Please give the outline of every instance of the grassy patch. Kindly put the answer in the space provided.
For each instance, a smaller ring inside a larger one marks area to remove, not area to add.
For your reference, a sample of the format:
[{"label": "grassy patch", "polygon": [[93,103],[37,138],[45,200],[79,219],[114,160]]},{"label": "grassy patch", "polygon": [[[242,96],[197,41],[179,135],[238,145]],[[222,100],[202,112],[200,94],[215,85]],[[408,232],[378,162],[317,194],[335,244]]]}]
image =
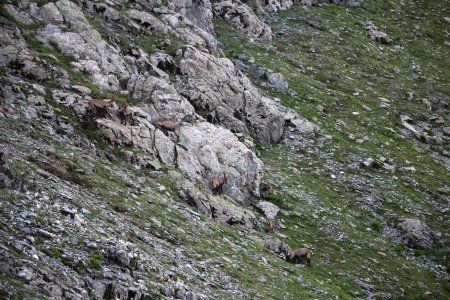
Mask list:
[{"label": "grassy patch", "polygon": [[[267,169],[266,175],[281,188],[267,198],[290,213],[282,217],[286,229],[281,232],[293,248],[308,242],[316,248],[315,267],[306,272],[309,278],[323,282],[320,286],[343,298],[361,297],[363,290],[354,283],[359,278],[370,277],[379,297],[385,292],[394,297],[420,297],[415,288],[415,276],[435,295],[445,296],[445,285],[419,263],[408,261],[401,255],[403,245],[394,246],[389,238],[381,234],[383,225],[390,226],[396,222],[398,216],[423,217],[432,228],[447,233],[449,223],[443,219],[436,206],[445,207],[445,198],[436,191],[448,185],[448,171],[423,142],[401,137],[400,114],[407,114],[417,121],[427,121],[429,118],[421,102],[422,98],[448,99],[450,64],[437,62],[450,55],[450,49],[444,46],[444,31],[435,23],[449,10],[440,3],[429,1],[400,4],[390,1],[364,2],[361,8],[353,9],[336,5],[313,7],[307,10],[296,8],[278,13],[279,20],[271,24],[276,37],[271,41],[247,43],[247,37],[222,20],[214,20],[216,34],[226,47],[224,55],[235,60],[240,53],[254,58],[256,64],[274,72],[282,73],[297,96],[293,96],[261,86],[262,91],[271,97],[280,98],[282,103],[320,126],[322,133],[332,137],[329,142],[307,146],[303,149],[281,144],[272,149],[258,148]],[[363,25],[365,20],[372,20],[382,30],[387,32],[401,49],[393,45],[382,45],[369,40]],[[377,167],[366,169],[352,166],[356,157],[377,159]],[[448,265],[448,257],[439,250],[419,252],[443,265]],[[344,176],[363,179],[372,186],[363,193],[354,182],[340,178],[340,171]],[[413,63],[419,64],[423,72],[419,77],[410,71]],[[409,163],[419,171],[407,173],[398,170]],[[387,284],[379,278],[389,278],[395,274],[399,280],[393,284]],[[376,265],[381,259],[386,263],[378,267],[360,267],[370,261]],[[396,167],[394,173],[383,168],[383,156],[387,163]],[[337,170],[330,169],[325,160],[337,161]],[[389,109],[380,107],[381,98],[389,99]],[[349,134],[365,140],[360,144],[349,138]],[[424,26],[416,27],[416,18],[423,19]],[[380,249],[388,253],[387,258],[379,258]],[[414,100],[408,100],[408,92],[414,93]],[[318,104],[324,108],[323,113],[317,109]],[[260,85],[260,80],[252,79],[255,84]],[[336,275],[341,270],[346,270],[344,274]],[[344,253],[352,253],[351,258]]]},{"label": "grassy patch", "polygon": [[93,269],[98,270],[100,269],[103,263],[104,259],[103,255],[98,251],[97,251],[92,254],[90,259],[90,263],[89,267]]}]

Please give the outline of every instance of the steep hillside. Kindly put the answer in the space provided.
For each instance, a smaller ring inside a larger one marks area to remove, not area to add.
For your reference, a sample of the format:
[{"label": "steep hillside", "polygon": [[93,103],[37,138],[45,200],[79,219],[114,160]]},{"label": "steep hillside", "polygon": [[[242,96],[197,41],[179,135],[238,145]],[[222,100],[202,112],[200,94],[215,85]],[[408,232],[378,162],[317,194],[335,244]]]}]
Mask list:
[{"label": "steep hillside", "polygon": [[[450,118],[448,103],[450,95],[450,7],[443,1],[288,1],[214,1],[92,0],[28,1],[2,1],[0,19],[0,298],[14,299],[449,299]],[[286,261],[284,252],[303,246],[313,249],[311,267]],[[275,219],[275,229],[267,230],[271,219]]]}]

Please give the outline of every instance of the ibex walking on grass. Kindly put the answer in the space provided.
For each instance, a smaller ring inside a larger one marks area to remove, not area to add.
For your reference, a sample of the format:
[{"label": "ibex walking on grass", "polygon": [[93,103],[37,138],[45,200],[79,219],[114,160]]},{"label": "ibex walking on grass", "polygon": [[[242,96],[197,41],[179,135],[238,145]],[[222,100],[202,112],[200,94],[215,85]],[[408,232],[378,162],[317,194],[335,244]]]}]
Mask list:
[{"label": "ibex walking on grass", "polygon": [[311,264],[310,258],[312,257],[313,253],[311,249],[303,247],[304,248],[298,248],[290,252],[286,251],[286,249],[284,253],[286,258],[286,261],[294,263],[298,263],[302,260],[300,259],[306,258],[306,265],[310,268]]}]

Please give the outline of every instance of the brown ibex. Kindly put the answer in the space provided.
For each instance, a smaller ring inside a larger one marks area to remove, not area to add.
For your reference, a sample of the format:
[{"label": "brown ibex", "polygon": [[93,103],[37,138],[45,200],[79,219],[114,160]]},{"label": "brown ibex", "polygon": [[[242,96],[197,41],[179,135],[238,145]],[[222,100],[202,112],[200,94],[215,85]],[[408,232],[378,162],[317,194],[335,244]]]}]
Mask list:
[{"label": "brown ibex", "polygon": [[167,120],[162,121],[160,120],[154,120],[152,123],[155,125],[162,127],[164,129],[169,130],[174,132],[177,137],[179,137],[180,131],[180,124],[176,122]]},{"label": "brown ibex", "polygon": [[100,99],[91,99],[88,104],[91,112],[92,113],[94,117],[95,116],[105,117],[107,113],[107,108],[112,108],[117,107],[117,105],[113,100],[109,99],[102,100]]},{"label": "brown ibex", "polygon": [[268,233],[272,233],[271,234],[275,232],[275,229],[276,231],[278,227],[278,223],[277,219],[272,219],[270,220],[269,220],[267,224],[268,228]]},{"label": "brown ibex", "polygon": [[224,172],[222,177],[213,177],[211,180],[211,188],[213,192],[214,193],[218,194],[222,194],[223,192],[223,185],[227,182],[227,178],[225,173]]},{"label": "brown ibex", "polygon": [[309,248],[303,247],[302,248],[298,248],[290,252],[286,251],[286,249],[284,253],[286,258],[286,261],[294,263],[299,263],[302,258],[306,258],[306,264],[308,267],[312,265],[311,264],[310,258],[313,256],[313,252]]},{"label": "brown ibex", "polygon": [[274,189],[273,190],[273,185],[271,183],[267,183],[263,186],[262,191],[263,196],[266,196],[272,194]]},{"label": "brown ibex", "polygon": [[135,113],[133,109],[131,107],[125,106],[126,107],[122,107],[119,111],[119,115],[121,119],[121,124],[127,125],[127,122],[128,118],[131,122],[129,123],[132,125],[134,125],[134,117]]}]

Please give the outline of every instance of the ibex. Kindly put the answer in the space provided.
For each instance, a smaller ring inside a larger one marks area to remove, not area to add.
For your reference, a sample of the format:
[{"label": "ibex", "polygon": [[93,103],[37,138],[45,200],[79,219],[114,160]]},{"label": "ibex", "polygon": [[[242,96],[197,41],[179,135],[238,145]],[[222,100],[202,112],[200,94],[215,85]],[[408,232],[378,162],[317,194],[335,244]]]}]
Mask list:
[{"label": "ibex", "polygon": [[117,107],[117,105],[113,100],[109,99],[103,100],[97,99],[93,99],[89,101],[89,107],[94,116],[99,116],[104,118],[107,113],[107,108],[112,108]]},{"label": "ibex", "polygon": [[131,126],[132,125],[134,125],[134,119],[133,119],[135,114],[134,110],[130,107],[126,106],[124,107],[123,107],[119,110],[119,114],[121,119],[121,124],[127,125],[127,120],[130,119]]},{"label": "ibex", "polygon": [[268,233],[274,233],[278,226],[278,221],[275,219],[271,219],[270,221],[269,219],[267,226],[268,224]]},{"label": "ibex", "polygon": [[310,259],[313,254],[313,252],[308,248],[302,247],[304,248],[298,248],[294,250],[289,253],[285,250],[284,255],[285,253],[286,261],[294,263],[299,263],[302,258],[306,258],[306,264],[308,267],[312,265]]},{"label": "ibex", "polygon": [[177,137],[179,137],[180,131],[180,124],[176,122],[167,120],[162,121],[158,120],[154,120],[153,123],[153,124],[161,127],[167,130],[173,131]]},{"label": "ibex", "polygon": [[266,183],[263,188],[262,191],[264,196],[265,196],[269,195],[273,193],[273,187],[271,183]]},{"label": "ibex", "polygon": [[227,182],[227,178],[225,173],[224,172],[222,177],[213,177],[211,180],[211,186],[213,193],[222,194],[223,192],[223,185]]}]

